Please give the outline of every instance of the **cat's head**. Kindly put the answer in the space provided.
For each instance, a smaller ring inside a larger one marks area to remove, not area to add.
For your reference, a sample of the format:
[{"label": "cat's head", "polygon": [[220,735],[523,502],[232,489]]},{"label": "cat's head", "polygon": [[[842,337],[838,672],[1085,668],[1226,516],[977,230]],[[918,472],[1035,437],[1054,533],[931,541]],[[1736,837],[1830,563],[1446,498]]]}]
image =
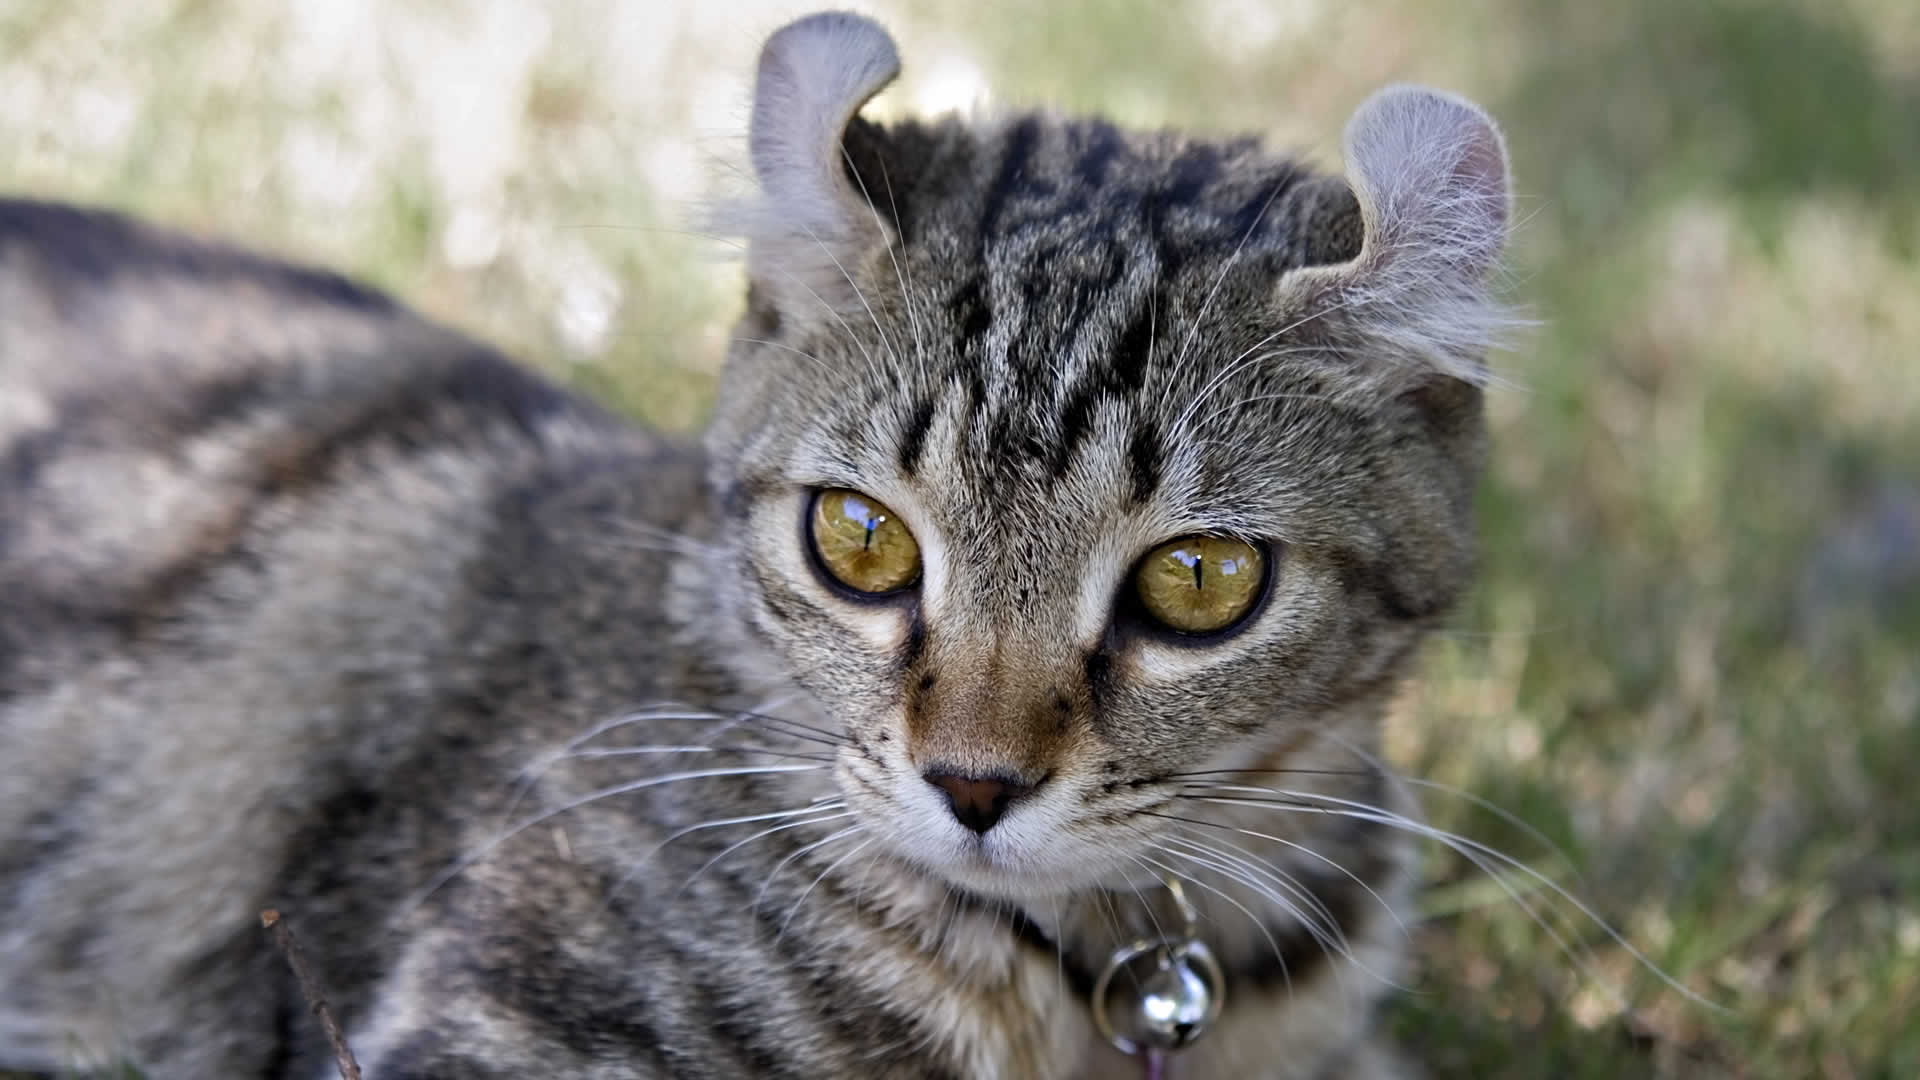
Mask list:
[{"label": "cat's head", "polygon": [[1124,868],[1160,822],[1176,772],[1277,761],[1325,736],[1366,747],[1382,701],[1419,634],[1464,588],[1474,563],[1469,504],[1482,455],[1483,354],[1503,315],[1485,288],[1510,218],[1507,164],[1501,137],[1482,111],[1457,98],[1415,88],[1386,89],[1359,107],[1346,129],[1346,178],[1321,176],[1248,140],[1199,140],[1041,114],[877,126],[856,115],[898,68],[892,41],[872,21],[836,13],[803,19],[774,35],[761,56],[749,144],[762,195],[736,215],[749,244],[749,310],[737,329],[709,437],[730,557],[726,608],[846,734],[835,777],[854,810],[896,853],[976,890],[1013,895],[1084,886]]}]

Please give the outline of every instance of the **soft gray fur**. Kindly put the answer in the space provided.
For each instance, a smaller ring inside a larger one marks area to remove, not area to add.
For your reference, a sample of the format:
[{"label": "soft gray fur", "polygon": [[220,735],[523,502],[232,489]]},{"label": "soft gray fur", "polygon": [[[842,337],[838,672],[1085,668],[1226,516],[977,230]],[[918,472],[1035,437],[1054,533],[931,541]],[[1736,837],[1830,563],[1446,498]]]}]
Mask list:
[{"label": "soft gray fur", "polygon": [[[1242,142],[1198,140],[1040,113],[877,126],[855,115],[896,70],[892,41],[867,19],[824,14],[771,38],[761,61],[751,143],[764,197],[725,215],[749,237],[751,288],[703,448],[636,431],[469,342],[344,281],[62,206],[0,201],[0,873],[0,1066],[49,1070],[128,1057],[154,1077],[323,1077],[332,1065],[257,912],[276,905],[302,938],[370,1077],[1095,1077],[1138,1071],[1094,1033],[1083,985],[1114,945],[1173,917],[1159,874],[1181,873],[1230,982],[1221,1024],[1172,1063],[1174,1077],[1387,1077],[1400,1071],[1373,1033],[1373,1009],[1397,972],[1409,871],[1396,787],[1372,759],[1379,715],[1421,637],[1468,583],[1484,350],[1500,316],[1484,288],[1508,222],[1505,150],[1477,108],[1425,90],[1385,90],[1356,112],[1342,181]],[[1161,542],[1197,532],[1265,543],[1274,569],[1265,601],[1238,632],[1193,640],[1149,628],[1125,587],[1134,562]],[[918,538],[926,568],[916,589],[876,603],[834,589],[810,559],[801,524],[812,490],[853,487],[888,503]],[[937,769],[1036,785],[985,834],[962,827],[923,774]]]}]

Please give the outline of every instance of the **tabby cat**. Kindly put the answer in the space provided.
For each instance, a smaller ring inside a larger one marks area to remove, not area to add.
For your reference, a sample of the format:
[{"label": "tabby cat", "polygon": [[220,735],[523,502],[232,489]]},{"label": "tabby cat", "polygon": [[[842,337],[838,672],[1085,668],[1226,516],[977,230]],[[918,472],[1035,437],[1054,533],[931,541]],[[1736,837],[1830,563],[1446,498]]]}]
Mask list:
[{"label": "tabby cat", "polygon": [[1346,128],[1344,179],[1237,140],[1199,139],[1041,112],[876,124],[858,113],[898,68],[892,40],[867,18],[823,13],[786,26],[761,53],[748,140],[760,196],[721,215],[746,238],[749,288],[703,444],[691,447],[635,428],[351,282],[80,209],[0,202],[0,1026],[0,1067],[48,1072],[128,1060],[150,1077],[326,1077],[334,1059],[258,913],[277,906],[294,927],[368,1077],[1388,1077],[1407,1073],[1373,1028],[1404,951],[1410,864],[1402,790],[1373,757],[1380,715],[1422,637],[1469,582],[1485,349],[1502,316],[1485,285],[1510,218],[1506,152],[1487,116],[1456,97],[1402,86],[1365,101]]}]

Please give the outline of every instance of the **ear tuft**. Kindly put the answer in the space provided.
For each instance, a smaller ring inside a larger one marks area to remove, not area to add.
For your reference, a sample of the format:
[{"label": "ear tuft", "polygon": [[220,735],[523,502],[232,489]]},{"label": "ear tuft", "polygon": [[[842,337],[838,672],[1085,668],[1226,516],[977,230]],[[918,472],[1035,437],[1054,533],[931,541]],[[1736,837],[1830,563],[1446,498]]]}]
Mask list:
[{"label": "ear tuft", "polygon": [[850,299],[850,275],[861,254],[886,242],[886,232],[866,199],[852,188],[843,159],[843,138],[857,111],[894,78],[900,67],[893,40],[875,21],[852,13],[828,12],[805,16],[771,35],[759,57],[749,135],[750,158],[761,191],[758,199],[721,207],[714,224],[724,231],[744,234],[748,240],[750,272],[787,314],[804,322],[820,318]]},{"label": "ear tuft", "polygon": [[1510,213],[1509,174],[1504,140],[1486,113],[1463,98],[1420,87],[1393,86],[1374,93],[1355,111],[1346,128],[1344,142],[1349,175],[1367,218],[1368,244],[1377,258],[1423,258],[1445,264],[1464,276],[1483,277],[1491,269],[1503,245]]},{"label": "ear tuft", "polygon": [[1511,216],[1510,179],[1504,141],[1488,115],[1461,97],[1419,87],[1395,86],[1378,91],[1357,108],[1346,127],[1344,143],[1348,181],[1360,206],[1364,235],[1359,255],[1345,267],[1331,267],[1303,284],[1349,312],[1349,322],[1363,330],[1371,347],[1472,382],[1485,382],[1484,352],[1514,320],[1488,293],[1488,281],[1503,249]]},{"label": "ear tuft", "polygon": [[[806,16],[778,30],[764,45],[759,60],[749,140],[754,169],[768,197],[782,201],[833,201],[841,183],[840,141],[855,112],[898,74],[899,62],[893,40],[875,21],[852,13],[828,12]],[[836,206],[814,205],[809,217],[826,224]]]}]

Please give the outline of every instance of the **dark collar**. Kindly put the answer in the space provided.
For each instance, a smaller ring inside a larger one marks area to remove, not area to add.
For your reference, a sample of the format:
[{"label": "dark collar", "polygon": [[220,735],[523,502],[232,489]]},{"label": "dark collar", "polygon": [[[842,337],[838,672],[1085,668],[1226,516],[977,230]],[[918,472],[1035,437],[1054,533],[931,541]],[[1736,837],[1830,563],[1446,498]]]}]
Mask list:
[{"label": "dark collar", "polygon": [[[1331,954],[1305,925],[1291,918],[1285,923],[1266,927],[1278,950],[1270,947],[1227,956],[1214,949],[1230,988],[1247,987],[1261,990],[1289,986],[1293,981],[1307,978],[1328,961]],[[1100,969],[1090,968],[1071,950],[1066,949],[1022,909],[1011,910],[1011,932],[1019,942],[1055,960],[1063,976],[1083,1003],[1089,1003]],[[1338,941],[1350,934],[1355,922],[1356,907],[1346,890],[1315,891],[1332,915],[1340,933],[1333,940]],[[968,901],[983,911],[1007,911],[1004,905],[968,895]],[[1352,889],[1359,890],[1359,885],[1348,882]]]},{"label": "dark collar", "polygon": [[1099,973],[1089,969],[1063,948],[1021,909],[1013,909],[1011,921],[1012,934],[1022,943],[1042,953],[1054,956],[1064,977],[1084,1004],[1089,1003]]}]

